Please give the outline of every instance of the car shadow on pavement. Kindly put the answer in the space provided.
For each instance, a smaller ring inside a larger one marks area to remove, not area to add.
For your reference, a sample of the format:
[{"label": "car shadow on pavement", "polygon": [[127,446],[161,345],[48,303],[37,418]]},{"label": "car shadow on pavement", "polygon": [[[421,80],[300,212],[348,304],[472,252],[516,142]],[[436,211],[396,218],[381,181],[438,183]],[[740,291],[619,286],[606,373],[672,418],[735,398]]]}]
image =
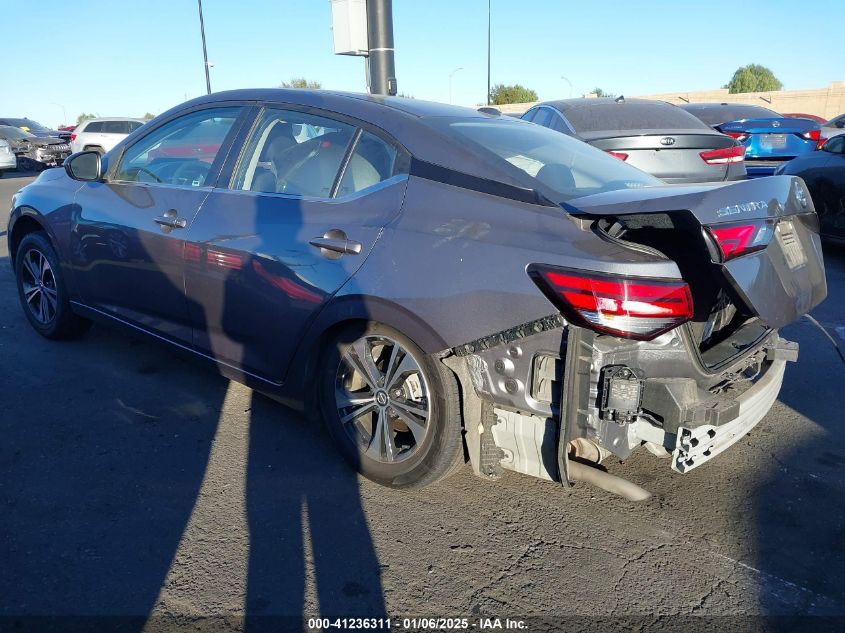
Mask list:
[{"label": "car shadow on pavement", "polygon": [[[761,456],[760,466],[766,473],[752,492],[749,504],[754,516],[756,549],[756,567],[762,571],[759,600],[762,613],[778,617],[768,623],[773,630],[840,630],[845,617],[845,549],[845,506],[841,502],[845,495],[845,438],[843,434],[842,387],[845,383],[845,368],[827,339],[804,319],[784,329],[782,336],[800,343],[799,362],[788,367],[779,400],[799,414],[794,425],[777,441],[784,451]],[[834,328],[845,324],[845,249],[826,246],[825,251],[830,296],[812,313],[844,348],[845,340]],[[835,620],[805,620],[805,616],[835,616]]]},{"label": "car shadow on pavement", "polygon": [[[0,623],[27,630],[170,630],[181,622],[230,625],[252,631],[301,629],[309,616],[377,617],[384,614],[380,569],[360,499],[358,477],[330,445],[322,430],[287,408],[215,374],[210,366],[155,344],[95,326],[83,340],[56,343],[42,339],[30,327],[22,313],[7,258],[0,258],[0,352],[4,355],[0,386],[4,401],[0,418],[0,563]],[[231,424],[242,424],[249,441],[247,455],[222,455],[229,466],[220,477],[209,471],[211,453]],[[233,506],[214,502],[236,478],[245,478],[243,498]],[[247,542],[246,560],[234,561],[223,552],[240,539]],[[193,546],[203,550],[203,540],[215,543],[211,560],[193,560]],[[203,589],[212,584],[218,588],[211,605]],[[244,396],[232,400],[233,388]]]}]

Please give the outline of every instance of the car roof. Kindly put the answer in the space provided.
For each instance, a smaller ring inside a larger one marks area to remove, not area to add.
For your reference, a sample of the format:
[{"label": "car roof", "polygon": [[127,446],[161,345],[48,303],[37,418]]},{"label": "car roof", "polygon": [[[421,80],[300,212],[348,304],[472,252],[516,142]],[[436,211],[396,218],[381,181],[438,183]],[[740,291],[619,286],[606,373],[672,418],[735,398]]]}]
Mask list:
[{"label": "car roof", "polygon": [[78,124],[81,125],[87,123],[94,122],[117,121],[127,121],[146,122],[145,119],[133,117],[97,117],[95,118],[87,119]]},{"label": "car roof", "polygon": [[506,121],[515,125],[526,125],[521,121],[510,117],[480,112],[475,109],[407,98],[334,91],[274,88],[231,90],[204,95],[179,105],[156,118],[170,117],[196,107],[237,102],[266,102],[322,110],[329,114],[343,115],[366,122],[379,128],[401,143],[413,155],[421,160],[475,175],[518,186],[524,185],[468,148],[456,138],[444,132],[435,122],[445,120]]},{"label": "car roof", "polygon": [[608,105],[614,105],[623,106],[627,104],[639,104],[654,105],[662,107],[677,107],[665,101],[635,98],[627,98],[611,97],[599,97],[597,98],[576,98],[556,100],[542,102],[536,105],[551,106],[563,112],[570,109],[585,107],[587,108],[592,107]]},{"label": "car roof", "polygon": [[198,104],[228,100],[263,101],[278,101],[305,106],[311,106],[342,112],[349,109],[364,110],[374,113],[388,110],[419,118],[426,117],[473,117],[484,118],[492,115],[477,112],[475,109],[410,98],[338,91],[273,88],[242,89],[219,92],[197,98],[187,103]]}]

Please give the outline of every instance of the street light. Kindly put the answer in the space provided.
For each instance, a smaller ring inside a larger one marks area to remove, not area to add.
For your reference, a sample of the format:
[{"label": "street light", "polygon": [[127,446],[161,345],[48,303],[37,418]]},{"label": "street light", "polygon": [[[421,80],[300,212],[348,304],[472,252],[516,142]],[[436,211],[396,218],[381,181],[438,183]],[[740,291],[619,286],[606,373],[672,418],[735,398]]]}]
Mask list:
[{"label": "street light", "polygon": [[452,104],[452,81],[453,75],[460,71],[465,69],[463,67],[459,67],[450,72],[449,75],[449,103]]},{"label": "street light", "polygon": [[63,121],[62,125],[64,126],[68,125],[68,122],[65,107],[61,104],[55,102],[51,102],[51,104],[61,108],[63,113]]},{"label": "street light", "polygon": [[570,99],[572,97],[573,87],[571,82],[567,77],[563,76],[559,77],[566,81],[569,86],[569,95]]},{"label": "street light", "polygon": [[211,94],[210,78],[209,73],[209,67],[210,65],[208,61],[206,46],[206,41],[204,29],[204,24],[202,6],[202,0],[198,0],[198,5],[201,35],[203,52],[205,76],[207,89],[207,94]]},{"label": "street light", "polygon": [[492,0],[488,0],[488,40],[487,63],[487,92],[486,103],[489,107],[490,103],[491,81],[491,4]]}]

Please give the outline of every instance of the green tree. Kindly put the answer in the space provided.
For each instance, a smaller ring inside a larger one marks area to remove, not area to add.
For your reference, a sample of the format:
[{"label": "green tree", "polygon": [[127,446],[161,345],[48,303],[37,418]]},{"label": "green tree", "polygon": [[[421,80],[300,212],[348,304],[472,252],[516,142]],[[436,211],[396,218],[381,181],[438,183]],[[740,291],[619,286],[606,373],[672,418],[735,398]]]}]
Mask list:
[{"label": "green tree", "polygon": [[729,83],[722,87],[729,89],[730,94],[756,92],[764,92],[782,90],[783,84],[774,75],[770,69],[764,66],[756,64],[750,64],[737,69]]},{"label": "green tree", "polygon": [[605,92],[602,88],[598,87],[597,87],[592,90],[592,93],[596,94],[598,98],[599,97],[607,97],[612,98],[616,97],[616,93],[611,93]]},{"label": "green tree", "polygon": [[154,118],[156,116],[155,115],[149,112],[148,112],[144,114],[142,118],[146,121],[148,121]]},{"label": "green tree", "polygon": [[76,121],[77,125],[83,122],[84,121],[96,118],[96,115],[91,113],[83,113],[85,112],[78,114]]},{"label": "green tree", "polygon": [[490,105],[499,105],[515,103],[525,103],[538,101],[537,93],[533,90],[524,87],[518,84],[510,85],[498,84],[492,87],[490,94]]},{"label": "green tree", "polygon": [[320,89],[323,85],[317,81],[310,81],[302,77],[298,78],[293,78],[288,82],[282,82],[280,86],[282,88],[307,89]]}]

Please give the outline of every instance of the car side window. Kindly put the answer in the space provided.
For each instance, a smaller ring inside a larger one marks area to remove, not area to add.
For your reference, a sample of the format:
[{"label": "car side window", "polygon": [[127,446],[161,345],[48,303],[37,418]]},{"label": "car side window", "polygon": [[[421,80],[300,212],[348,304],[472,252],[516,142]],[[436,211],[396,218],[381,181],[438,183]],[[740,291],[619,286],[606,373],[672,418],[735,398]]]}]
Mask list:
[{"label": "car side window", "polygon": [[272,108],[264,111],[259,118],[241,156],[233,183],[233,189],[267,193],[279,193],[311,197],[328,198],[356,129],[354,126],[324,117]]},{"label": "car side window", "polygon": [[841,154],[845,153],[845,136],[836,136],[827,142],[824,149],[830,153]]},{"label": "car side window", "polygon": [[533,121],[533,120],[536,115],[538,111],[538,108],[534,108],[532,109],[531,109],[527,112],[521,117],[523,120],[530,121],[528,122]]},{"label": "car side window", "polygon": [[184,115],[168,122],[143,137],[126,149],[115,172],[114,181],[156,183],[199,187],[205,186],[213,163],[240,113],[241,107],[225,107],[203,110]]},{"label": "car side window", "polygon": [[126,122],[125,122],[127,127],[126,134],[130,133],[134,131],[143,125],[144,124],[139,121],[128,121]]},{"label": "car side window", "polygon": [[126,130],[125,122],[121,121],[106,121],[102,123],[103,128],[101,132],[112,134],[126,134],[125,128]]},{"label": "car side window", "polygon": [[552,116],[552,112],[547,108],[538,108],[537,112],[533,118],[532,122],[538,125],[549,128]]},{"label": "car side window", "polygon": [[102,122],[90,122],[85,125],[82,131],[88,133],[98,133],[102,131]]},{"label": "car side window", "polygon": [[345,168],[343,176],[335,195],[339,197],[358,192],[378,184],[394,176],[407,173],[408,169],[408,161],[396,146],[369,132],[363,131]]}]

